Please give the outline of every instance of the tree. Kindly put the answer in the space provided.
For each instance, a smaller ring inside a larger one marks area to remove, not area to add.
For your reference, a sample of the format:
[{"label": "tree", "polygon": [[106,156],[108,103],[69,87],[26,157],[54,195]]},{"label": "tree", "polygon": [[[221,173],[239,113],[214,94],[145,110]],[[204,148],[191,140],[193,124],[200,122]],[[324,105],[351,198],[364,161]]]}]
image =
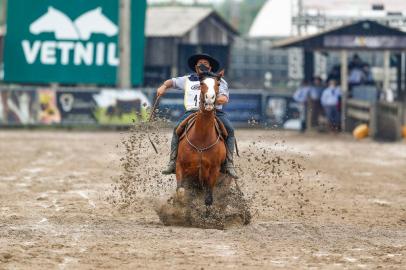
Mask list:
[{"label": "tree", "polygon": [[225,0],[216,7],[217,11],[232,25],[243,35],[247,34],[250,28],[253,21],[262,7],[268,0],[244,0],[240,1],[236,0]]}]

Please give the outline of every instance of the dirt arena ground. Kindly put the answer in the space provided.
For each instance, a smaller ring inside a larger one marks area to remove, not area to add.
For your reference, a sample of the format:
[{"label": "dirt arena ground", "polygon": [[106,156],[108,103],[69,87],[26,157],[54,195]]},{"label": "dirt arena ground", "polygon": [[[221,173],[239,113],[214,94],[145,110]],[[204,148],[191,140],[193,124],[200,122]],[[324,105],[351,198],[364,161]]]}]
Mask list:
[{"label": "dirt arena ground", "polygon": [[379,143],[368,140],[357,142],[347,135],[303,135],[292,132],[253,130],[237,130],[241,155],[237,162],[242,179],[238,182],[249,200],[253,217],[251,224],[244,226],[232,226],[223,230],[166,226],[161,223],[154,209],[157,201],[169,198],[175,188],[174,177],[163,177],[159,173],[167,160],[169,131],[162,131],[158,147],[160,154],[156,155],[145,139],[145,133],[103,132],[0,131],[0,269],[258,269],[406,269],[406,142],[391,144]]}]

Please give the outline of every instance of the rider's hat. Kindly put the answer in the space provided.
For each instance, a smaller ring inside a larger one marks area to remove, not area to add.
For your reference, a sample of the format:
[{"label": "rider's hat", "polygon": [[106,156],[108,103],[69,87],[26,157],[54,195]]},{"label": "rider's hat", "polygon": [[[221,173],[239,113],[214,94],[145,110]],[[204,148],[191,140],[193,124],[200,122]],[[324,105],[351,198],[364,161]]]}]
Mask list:
[{"label": "rider's hat", "polygon": [[195,67],[198,60],[203,59],[208,60],[212,69],[211,71],[213,72],[217,72],[219,70],[220,66],[220,64],[218,60],[207,54],[201,53],[203,54],[196,54],[191,56],[188,60],[188,64],[189,68],[193,71],[195,71]]}]

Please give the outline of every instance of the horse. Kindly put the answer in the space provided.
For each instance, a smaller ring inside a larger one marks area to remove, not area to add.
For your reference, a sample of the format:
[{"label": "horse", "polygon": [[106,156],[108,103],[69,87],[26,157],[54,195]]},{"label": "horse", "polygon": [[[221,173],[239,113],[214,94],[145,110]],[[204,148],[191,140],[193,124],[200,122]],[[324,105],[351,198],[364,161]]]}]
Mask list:
[{"label": "horse", "polygon": [[221,166],[224,162],[226,158],[226,147],[224,141],[216,130],[215,123],[215,106],[216,98],[219,92],[220,81],[224,74],[224,70],[216,74],[209,72],[199,74],[201,90],[199,108],[194,125],[186,130],[186,135],[180,139],[176,164],[177,194],[178,198],[184,198],[185,191],[184,186],[185,181],[189,181],[202,187],[205,192],[205,205],[209,206],[213,204],[213,190],[220,175]]}]

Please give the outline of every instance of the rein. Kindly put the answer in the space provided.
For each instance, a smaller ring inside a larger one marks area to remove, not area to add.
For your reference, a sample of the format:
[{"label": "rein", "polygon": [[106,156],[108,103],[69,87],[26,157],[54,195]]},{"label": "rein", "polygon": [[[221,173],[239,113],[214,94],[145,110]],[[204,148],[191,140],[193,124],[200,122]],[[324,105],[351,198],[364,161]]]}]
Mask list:
[{"label": "rein", "polygon": [[214,143],[207,147],[201,148],[200,148],[196,146],[190,141],[187,132],[186,135],[186,139],[190,146],[192,146],[197,152],[201,153],[206,151],[210,149],[216,145],[219,141],[220,139],[220,135],[218,135],[217,139]]},{"label": "rein", "polygon": [[188,135],[188,131],[187,129],[185,137],[188,144],[194,148],[199,154],[199,181],[202,181],[202,158],[203,152],[204,152],[210,149],[216,145],[220,140],[220,133],[218,136],[215,142],[212,144],[206,147],[202,148],[200,148],[192,143],[189,139]]},{"label": "rein", "polygon": [[[152,108],[149,120],[148,119],[148,123],[151,123],[154,117],[156,109],[159,103],[160,96],[157,96],[157,97]],[[152,146],[156,153],[157,155],[158,153],[158,151],[154,143],[150,137],[149,128],[151,126],[148,126],[148,138]]]}]

